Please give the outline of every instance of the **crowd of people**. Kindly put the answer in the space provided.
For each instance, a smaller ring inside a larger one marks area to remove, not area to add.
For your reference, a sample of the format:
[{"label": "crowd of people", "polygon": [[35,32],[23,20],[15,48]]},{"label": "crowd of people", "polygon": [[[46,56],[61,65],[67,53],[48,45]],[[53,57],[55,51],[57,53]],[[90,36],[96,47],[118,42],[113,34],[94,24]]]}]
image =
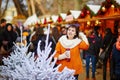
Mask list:
[{"label": "crowd of people", "polygon": [[[78,80],[78,76],[83,72],[83,59],[80,55],[81,50],[84,55],[86,63],[86,80],[90,80],[90,63],[92,63],[92,80],[97,80],[95,72],[96,72],[96,66],[99,62],[99,56],[105,49],[109,47],[105,55],[105,57],[102,61],[103,76],[103,80],[106,80],[106,74],[107,64],[109,61],[110,65],[110,79],[113,80],[120,80],[120,59],[119,55],[120,51],[120,37],[119,35],[120,31],[120,27],[117,28],[117,34],[113,34],[110,28],[106,28],[104,33],[105,33],[104,37],[100,32],[100,26],[95,26],[88,30],[86,34],[86,32],[82,32],[78,29],[80,28],[74,24],[68,24],[70,25],[66,27],[66,26],[57,25],[50,30],[49,38],[48,43],[52,42],[51,48],[52,48],[51,52],[49,53],[52,54],[55,50],[56,52],[54,58],[57,58],[56,67],[58,64],[62,64],[59,69],[59,71],[61,71],[66,67],[75,70],[74,77]],[[2,63],[2,57],[5,56],[7,57],[9,55],[13,48],[13,42],[19,42],[19,40],[17,39],[21,37],[21,33],[20,28],[18,25],[14,25],[10,23],[6,23],[6,21],[5,19],[1,19],[0,22],[0,59]],[[44,27],[39,25],[37,23],[32,32],[28,27],[21,26],[23,31],[22,34],[23,37],[22,40],[27,42],[23,43],[27,45],[31,42],[32,43],[30,46],[28,51],[34,52],[37,53],[37,45],[39,41],[40,40],[41,40],[40,49],[43,50],[45,49],[46,32]],[[37,58],[37,54],[35,54],[35,58]]]}]

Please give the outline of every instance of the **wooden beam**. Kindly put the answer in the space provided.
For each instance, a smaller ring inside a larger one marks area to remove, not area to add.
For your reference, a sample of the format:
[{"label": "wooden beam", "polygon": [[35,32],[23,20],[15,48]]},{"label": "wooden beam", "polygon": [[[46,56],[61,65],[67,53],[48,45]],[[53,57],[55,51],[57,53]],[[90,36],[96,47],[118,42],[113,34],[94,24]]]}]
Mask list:
[{"label": "wooden beam", "polygon": [[78,22],[84,22],[91,21],[102,20],[115,19],[120,19],[120,15],[115,15],[117,16],[111,16],[98,18],[99,17],[94,18],[96,17],[93,18],[87,19],[77,19]]}]

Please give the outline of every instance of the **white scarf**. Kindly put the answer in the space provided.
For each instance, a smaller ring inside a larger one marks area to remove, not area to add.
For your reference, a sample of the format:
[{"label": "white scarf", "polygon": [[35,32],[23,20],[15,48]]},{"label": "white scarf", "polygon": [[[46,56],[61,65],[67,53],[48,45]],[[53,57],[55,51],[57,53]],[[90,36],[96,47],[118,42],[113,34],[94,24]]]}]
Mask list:
[{"label": "white scarf", "polygon": [[59,40],[61,44],[64,48],[70,48],[70,49],[75,47],[76,46],[81,42],[81,39],[77,38],[70,40],[68,40],[66,35],[63,35],[62,38],[61,36]]}]

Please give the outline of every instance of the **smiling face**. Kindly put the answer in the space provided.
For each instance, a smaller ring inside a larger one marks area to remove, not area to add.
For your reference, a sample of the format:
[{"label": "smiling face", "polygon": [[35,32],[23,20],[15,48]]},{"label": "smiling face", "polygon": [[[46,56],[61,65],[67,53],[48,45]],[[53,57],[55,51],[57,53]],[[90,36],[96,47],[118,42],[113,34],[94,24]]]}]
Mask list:
[{"label": "smiling face", "polygon": [[69,27],[67,31],[68,40],[69,39],[73,39],[75,37],[76,33],[76,28],[74,27]]}]

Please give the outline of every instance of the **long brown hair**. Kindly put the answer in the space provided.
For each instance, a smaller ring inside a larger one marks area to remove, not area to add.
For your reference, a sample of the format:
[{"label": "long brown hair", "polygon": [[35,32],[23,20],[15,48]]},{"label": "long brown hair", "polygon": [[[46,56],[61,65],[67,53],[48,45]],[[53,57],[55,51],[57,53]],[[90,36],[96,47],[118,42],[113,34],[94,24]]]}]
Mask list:
[{"label": "long brown hair", "polygon": [[35,33],[32,37],[31,41],[37,40],[40,35],[44,35],[43,27],[38,27],[40,28],[36,29]]},{"label": "long brown hair", "polygon": [[52,35],[54,38],[56,42],[57,42],[60,36],[60,35],[59,31],[57,27],[53,27],[55,28],[52,28]]}]

